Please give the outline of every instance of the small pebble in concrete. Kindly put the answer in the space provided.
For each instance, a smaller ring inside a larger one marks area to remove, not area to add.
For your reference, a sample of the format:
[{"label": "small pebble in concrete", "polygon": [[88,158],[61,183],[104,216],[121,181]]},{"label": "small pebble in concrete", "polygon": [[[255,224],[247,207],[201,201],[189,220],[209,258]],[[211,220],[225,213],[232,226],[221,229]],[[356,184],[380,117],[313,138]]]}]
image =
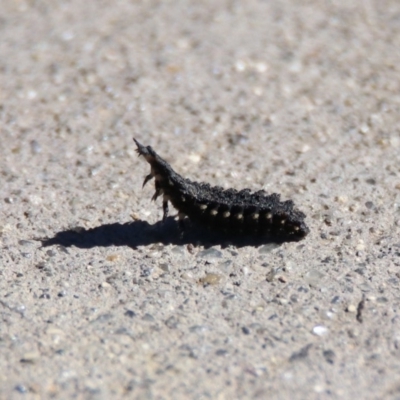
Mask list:
[{"label": "small pebble in concrete", "polygon": [[124,314],[126,316],[130,318],[132,318],[136,316],[136,313],[134,311],[130,310],[126,310]]},{"label": "small pebble in concrete", "polygon": [[273,243],[268,244],[264,245],[258,250],[260,254],[267,254],[271,252],[273,250],[279,247],[279,244]]},{"label": "small pebble in concrete", "polygon": [[143,315],[142,320],[150,322],[154,322],[155,320],[155,319],[151,314],[147,313]]},{"label": "small pebble in concrete", "polygon": [[316,269],[312,269],[306,274],[305,278],[305,282],[311,286],[315,287],[319,287],[324,276],[325,276],[323,273]]},{"label": "small pebble in concrete", "polygon": [[162,263],[158,266],[165,272],[171,272],[171,266],[169,264],[165,263]]},{"label": "small pebble in concrete", "polygon": [[353,304],[351,304],[347,306],[346,311],[350,313],[355,313],[357,311],[357,307]]},{"label": "small pebble in concrete", "polygon": [[325,359],[328,363],[333,364],[335,360],[336,356],[334,352],[335,351],[330,350],[326,350],[322,352]]},{"label": "small pebble in concrete", "polygon": [[22,384],[19,384],[15,386],[15,390],[20,393],[23,394],[28,392],[28,390],[26,386]]},{"label": "small pebble in concrete", "polygon": [[35,155],[35,154],[39,154],[42,150],[41,145],[36,140],[32,140],[30,143],[31,151],[31,153]]},{"label": "small pebble in concrete", "polygon": [[222,277],[221,275],[213,273],[207,273],[204,277],[200,278],[199,282],[205,285],[215,285],[219,283],[221,281]]},{"label": "small pebble in concrete", "polygon": [[325,336],[328,332],[328,328],[324,326],[320,325],[316,325],[318,326],[314,326],[314,328],[312,330],[313,334],[317,336]]},{"label": "small pebble in concrete", "polygon": [[220,258],[222,257],[222,252],[214,248],[209,248],[211,249],[206,249],[200,252],[199,252],[197,256],[205,259],[210,260]]}]

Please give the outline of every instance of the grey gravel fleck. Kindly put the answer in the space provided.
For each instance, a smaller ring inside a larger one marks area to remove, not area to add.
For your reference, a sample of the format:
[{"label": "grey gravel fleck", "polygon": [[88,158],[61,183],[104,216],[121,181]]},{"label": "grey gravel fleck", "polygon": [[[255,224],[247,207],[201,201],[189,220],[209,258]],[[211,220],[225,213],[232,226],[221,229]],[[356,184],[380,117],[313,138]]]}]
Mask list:
[{"label": "grey gravel fleck", "polygon": [[69,254],[69,250],[64,246],[63,245],[59,245],[58,248],[60,251],[66,254]]},{"label": "grey gravel fleck", "polygon": [[311,286],[314,287],[320,287],[322,279],[324,278],[325,274],[320,271],[316,269],[312,269],[306,274],[305,278],[305,282]]},{"label": "grey gravel fleck", "polygon": [[309,291],[309,289],[303,286],[299,286],[297,290],[299,291],[297,292],[308,293]]},{"label": "grey gravel fleck", "polygon": [[129,329],[125,327],[122,327],[118,328],[115,332],[115,334],[121,335],[125,335],[130,336],[132,335],[131,329],[130,331]]},{"label": "grey gravel fleck", "polygon": [[234,300],[238,299],[238,295],[234,293],[224,293],[226,301],[227,300]]},{"label": "grey gravel fleck", "polygon": [[272,282],[275,278],[276,277],[279,270],[280,269],[272,268],[268,271],[268,272],[266,276],[266,280],[269,282]]},{"label": "grey gravel fleck", "polygon": [[124,314],[126,316],[130,318],[132,318],[136,316],[136,313],[134,311],[130,310],[126,310]]},{"label": "grey gravel fleck", "polygon": [[35,140],[33,140],[30,142],[31,152],[33,154],[38,154],[40,153],[42,149],[40,144]]},{"label": "grey gravel fleck", "polygon": [[[80,233],[85,231],[85,228],[81,226],[77,225],[73,225],[75,226],[70,227],[70,230],[77,233]],[[76,200],[75,198],[74,200]]]},{"label": "grey gravel fleck", "polygon": [[157,243],[153,244],[150,248],[150,250],[154,251],[159,252],[163,251],[165,247],[163,244],[159,243]]},{"label": "grey gravel fleck", "polygon": [[189,331],[193,333],[205,333],[205,332],[210,330],[208,326],[202,325],[194,325],[189,328]]},{"label": "grey gravel fleck", "polygon": [[379,297],[375,300],[379,303],[387,303],[388,301],[387,297],[381,296],[383,297]]},{"label": "grey gravel fleck", "polygon": [[334,296],[331,301],[331,304],[337,304],[341,302],[341,300],[340,296]]},{"label": "grey gravel fleck", "polygon": [[143,321],[154,322],[155,320],[155,318],[150,314],[147,313],[143,315],[142,319]]},{"label": "grey gravel fleck", "polygon": [[372,290],[371,285],[367,283],[363,283],[358,286],[358,287],[361,291],[366,292],[368,292]]},{"label": "grey gravel fleck", "polygon": [[393,277],[394,278],[389,278],[387,282],[391,284],[392,285],[398,286],[399,285],[399,281],[398,279]]},{"label": "grey gravel fleck", "polygon": [[15,386],[15,390],[18,392],[23,394],[28,392],[28,390],[26,386],[22,384],[19,384]]},{"label": "grey gravel fleck", "polygon": [[250,329],[257,333],[258,334],[265,334],[265,333],[267,330],[264,326],[257,322],[250,324]]},{"label": "grey gravel fleck", "polygon": [[218,268],[223,272],[226,274],[229,274],[233,269],[233,264],[232,260],[227,260],[223,262],[219,264],[218,263]]},{"label": "grey gravel fleck", "polygon": [[158,266],[165,272],[171,272],[171,268],[170,264],[164,263],[162,263]]},{"label": "grey gravel fleck", "polygon": [[207,249],[200,251],[197,255],[197,257],[203,258],[209,260],[217,259],[222,257],[222,252],[214,248],[209,248],[211,249]]},{"label": "grey gravel fleck", "polygon": [[371,209],[375,208],[374,207],[374,203],[371,201],[367,201],[365,204],[366,208]]},{"label": "grey gravel fleck", "polygon": [[185,246],[174,246],[176,247],[172,248],[171,252],[178,255],[185,255]]},{"label": "grey gravel fleck", "polygon": [[153,273],[154,269],[153,267],[150,267],[143,265],[139,268],[141,269],[140,277],[148,277]]},{"label": "grey gravel fleck", "polygon": [[244,326],[243,328],[242,326],[242,331],[245,335],[249,335],[250,334],[250,330],[249,328]]},{"label": "grey gravel fleck", "polygon": [[364,267],[360,267],[354,270],[354,272],[358,273],[360,275],[364,275],[366,271],[366,268]]},{"label": "grey gravel fleck", "polygon": [[309,343],[299,350],[300,351],[293,352],[289,359],[290,362],[301,360],[307,358],[309,354],[310,349],[312,348],[312,344],[310,343]]},{"label": "grey gravel fleck", "polygon": [[176,329],[178,325],[178,320],[175,316],[171,316],[165,321],[165,325],[169,328],[172,329]]},{"label": "grey gravel fleck", "polygon": [[19,244],[22,246],[28,246],[33,244],[33,242],[28,240],[19,240],[18,243]]},{"label": "grey gravel fleck", "polygon": [[363,323],[364,319],[364,314],[363,316],[365,305],[365,296],[363,293],[363,295],[360,302],[358,304],[357,309],[357,313],[356,318],[357,320],[360,324]]},{"label": "grey gravel fleck", "polygon": [[276,249],[280,247],[280,245],[275,243],[270,243],[265,245],[264,245],[260,247],[258,251],[259,251],[260,254],[267,254]]},{"label": "grey gravel fleck", "polygon": [[293,303],[297,303],[299,300],[299,299],[298,295],[294,294],[293,293],[290,297],[290,301]]},{"label": "grey gravel fleck", "polygon": [[112,319],[113,317],[113,315],[109,313],[106,313],[99,315],[97,318],[92,321],[93,324],[100,323],[104,323]]},{"label": "grey gravel fleck", "polygon": [[188,357],[195,359],[198,359],[199,356],[198,351],[197,349],[191,346],[187,345],[183,345],[179,347],[181,348],[180,349],[183,353],[185,355]]},{"label": "grey gravel fleck", "polygon": [[333,350],[326,350],[322,352],[325,359],[328,363],[333,364],[335,360],[336,356]]}]

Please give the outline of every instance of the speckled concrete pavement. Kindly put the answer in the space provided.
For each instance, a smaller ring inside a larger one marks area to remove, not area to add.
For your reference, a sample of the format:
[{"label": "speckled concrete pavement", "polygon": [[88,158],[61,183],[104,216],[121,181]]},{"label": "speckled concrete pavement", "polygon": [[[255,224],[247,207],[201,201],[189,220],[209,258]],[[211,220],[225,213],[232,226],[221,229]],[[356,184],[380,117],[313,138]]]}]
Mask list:
[{"label": "speckled concrete pavement", "polygon": [[[400,399],[400,3],[396,0],[274,1],[77,1],[2,1],[0,16],[0,399],[102,399],[119,398],[156,399]],[[161,204],[151,202],[152,185],[140,188],[149,166],[135,155],[133,137],[153,146],[183,176],[223,186],[282,193],[282,199],[292,199],[306,214],[311,233],[300,243],[235,246],[220,242],[209,246],[205,238],[193,232],[182,241],[172,218],[161,224]]]}]

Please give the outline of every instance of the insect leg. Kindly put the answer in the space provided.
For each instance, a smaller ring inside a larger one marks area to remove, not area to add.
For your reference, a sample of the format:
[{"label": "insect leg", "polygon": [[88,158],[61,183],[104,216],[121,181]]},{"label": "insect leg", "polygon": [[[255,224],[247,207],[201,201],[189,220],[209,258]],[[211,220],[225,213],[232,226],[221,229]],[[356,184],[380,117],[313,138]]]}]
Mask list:
[{"label": "insect leg", "polygon": [[185,214],[181,213],[180,213],[178,215],[178,221],[180,233],[180,234],[182,238],[185,230],[184,218],[187,216]]},{"label": "insect leg", "polygon": [[163,203],[163,220],[165,220],[167,218],[169,210],[168,204],[168,200],[164,200]]},{"label": "insect leg", "polygon": [[148,174],[145,178],[143,183],[142,188],[146,185],[147,182],[151,180],[154,176],[151,172],[150,174]]},{"label": "insect leg", "polygon": [[151,200],[154,201],[161,195],[161,189],[156,189],[155,193],[153,194],[155,195],[153,195]]},{"label": "insect leg", "polygon": [[155,192],[152,198],[152,201],[154,201],[163,193],[163,189],[161,188],[160,184],[156,179],[155,186]]}]

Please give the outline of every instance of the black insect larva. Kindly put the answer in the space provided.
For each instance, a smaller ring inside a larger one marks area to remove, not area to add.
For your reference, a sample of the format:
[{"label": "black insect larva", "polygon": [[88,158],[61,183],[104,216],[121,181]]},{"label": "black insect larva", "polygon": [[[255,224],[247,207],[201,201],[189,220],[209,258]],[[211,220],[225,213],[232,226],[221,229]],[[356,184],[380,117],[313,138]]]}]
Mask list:
[{"label": "black insect larva", "polygon": [[163,219],[168,216],[168,201],[178,210],[179,221],[186,217],[199,224],[204,225],[212,229],[242,236],[261,236],[282,241],[295,241],[300,240],[308,234],[309,230],[304,221],[305,214],[295,208],[291,200],[280,202],[280,195],[275,193],[268,195],[262,190],[251,194],[250,188],[239,191],[232,189],[225,190],[220,187],[212,187],[208,184],[204,183],[193,182],[182,177],[174,171],[168,163],[164,160],[149,146],[144,146],[134,139],[139,156],[143,155],[151,167],[150,173],[145,177],[143,185],[155,177],[155,191],[152,200],[156,200],[161,194],[163,198]]}]

